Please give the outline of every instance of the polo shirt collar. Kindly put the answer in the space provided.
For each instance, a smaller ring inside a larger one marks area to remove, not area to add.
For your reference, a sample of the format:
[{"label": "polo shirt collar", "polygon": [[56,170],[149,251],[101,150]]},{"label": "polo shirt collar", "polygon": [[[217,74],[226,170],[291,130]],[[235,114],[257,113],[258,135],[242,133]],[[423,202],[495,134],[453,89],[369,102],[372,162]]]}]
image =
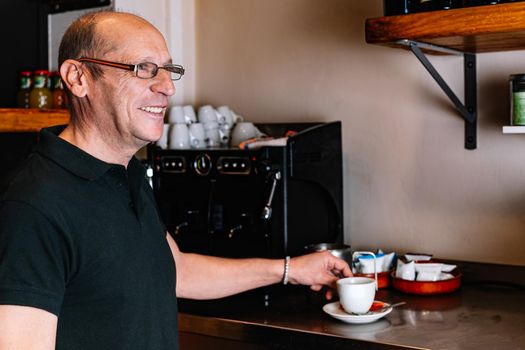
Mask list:
[{"label": "polo shirt collar", "polygon": [[[103,161],[91,155],[79,148],[63,139],[58,136],[65,128],[65,125],[61,125],[42,129],[39,135],[39,142],[35,151],[52,160],[75,175],[88,180],[95,180],[101,177],[110,169],[114,167],[122,167],[122,165],[112,164]],[[137,159],[133,157],[128,165],[128,170],[134,173],[142,172],[145,170]]]}]

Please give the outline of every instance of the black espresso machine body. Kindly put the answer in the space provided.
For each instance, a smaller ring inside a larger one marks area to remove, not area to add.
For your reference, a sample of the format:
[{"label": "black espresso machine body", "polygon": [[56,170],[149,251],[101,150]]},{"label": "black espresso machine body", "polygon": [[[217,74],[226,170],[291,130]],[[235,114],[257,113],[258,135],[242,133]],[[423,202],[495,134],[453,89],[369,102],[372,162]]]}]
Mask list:
[{"label": "black espresso machine body", "polygon": [[148,157],[153,170],[153,188],[162,218],[181,251],[236,258],[251,257],[281,258],[287,255],[296,256],[304,253],[304,246],[312,243],[329,242],[340,243],[343,239],[341,127],[340,122],[326,123],[272,124],[257,124],[258,129],[271,136],[278,137],[291,130],[298,132],[288,138],[284,146],[263,147],[255,150],[227,149],[175,150],[163,150],[153,146],[149,148]]}]

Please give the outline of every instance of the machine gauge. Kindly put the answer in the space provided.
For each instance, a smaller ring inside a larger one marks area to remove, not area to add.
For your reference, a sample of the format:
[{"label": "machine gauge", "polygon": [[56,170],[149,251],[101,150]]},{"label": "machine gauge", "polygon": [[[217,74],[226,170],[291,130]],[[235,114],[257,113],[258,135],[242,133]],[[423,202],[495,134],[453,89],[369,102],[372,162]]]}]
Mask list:
[{"label": "machine gauge", "polygon": [[210,173],[212,166],[212,162],[210,156],[206,154],[203,153],[198,155],[195,159],[194,164],[194,168],[196,172],[196,173],[202,176],[206,176]]}]

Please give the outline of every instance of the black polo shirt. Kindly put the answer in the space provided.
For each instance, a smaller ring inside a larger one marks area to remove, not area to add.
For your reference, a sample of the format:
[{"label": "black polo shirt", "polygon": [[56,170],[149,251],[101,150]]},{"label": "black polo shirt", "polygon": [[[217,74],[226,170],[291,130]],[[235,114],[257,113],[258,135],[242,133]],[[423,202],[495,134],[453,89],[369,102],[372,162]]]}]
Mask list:
[{"label": "black polo shirt", "polygon": [[95,158],[57,136],[63,128],[55,127],[41,131],[39,143],[9,187],[0,203],[0,304],[23,305],[44,309],[58,316],[57,349],[177,349],[177,310],[175,292],[175,264],[165,237],[166,232],[157,212],[153,194],[145,178],[144,168],[134,157],[127,167],[107,163]]}]

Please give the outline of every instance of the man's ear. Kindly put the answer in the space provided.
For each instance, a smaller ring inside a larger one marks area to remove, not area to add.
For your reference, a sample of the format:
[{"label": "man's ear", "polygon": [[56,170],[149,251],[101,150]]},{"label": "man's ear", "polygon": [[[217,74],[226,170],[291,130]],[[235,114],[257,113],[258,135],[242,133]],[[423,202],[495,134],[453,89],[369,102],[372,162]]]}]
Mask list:
[{"label": "man's ear", "polygon": [[85,71],[83,71],[81,63],[72,59],[68,59],[63,62],[60,68],[60,74],[63,82],[71,92],[74,96],[81,97],[86,97],[88,90],[88,86]]}]

